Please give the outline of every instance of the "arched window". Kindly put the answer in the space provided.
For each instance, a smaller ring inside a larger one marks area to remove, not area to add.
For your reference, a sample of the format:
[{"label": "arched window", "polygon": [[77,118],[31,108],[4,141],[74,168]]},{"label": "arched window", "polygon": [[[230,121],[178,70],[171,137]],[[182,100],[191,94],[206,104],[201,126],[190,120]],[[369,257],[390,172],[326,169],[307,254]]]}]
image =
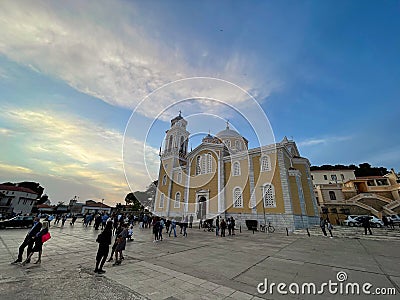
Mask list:
[{"label": "arched window", "polygon": [[243,207],[242,191],[241,190],[239,187],[235,187],[233,191],[233,207],[238,208]]},{"label": "arched window", "polygon": [[196,159],[196,175],[202,174],[201,173],[201,156],[197,156]]},{"label": "arched window", "polygon": [[266,155],[261,157],[261,172],[269,171],[271,170],[270,159],[268,155]]},{"label": "arched window", "polygon": [[238,150],[242,150],[241,143],[239,140],[236,140],[235,143],[235,148]]},{"label": "arched window", "polygon": [[212,157],[211,153],[208,153],[207,156],[207,173],[212,173]]},{"label": "arched window", "polygon": [[236,162],[233,163],[233,176],[239,176],[241,173],[240,167],[240,163],[236,161]]},{"label": "arched window", "polygon": [[180,147],[179,148],[181,153],[184,153],[184,138],[185,137],[181,136],[180,141]]},{"label": "arched window", "polygon": [[173,140],[173,136],[170,136],[168,146],[168,150],[171,150],[172,148]]},{"label": "arched window", "polygon": [[167,175],[164,175],[162,181],[162,185],[166,185],[167,177]]},{"label": "arched window", "polygon": [[178,172],[177,177],[177,182],[180,183],[182,182],[182,172]]},{"label": "arched window", "polygon": [[164,206],[164,196],[163,192],[160,196],[159,208],[163,208]]},{"label": "arched window", "polygon": [[206,167],[207,162],[206,159],[207,158],[206,155],[202,155],[201,162],[201,174],[205,174],[207,170]]},{"label": "arched window", "polygon": [[174,208],[179,208],[180,206],[181,195],[180,192],[177,192],[175,196]]},{"label": "arched window", "polygon": [[274,186],[271,184],[264,184],[263,189],[263,197],[264,207],[269,208],[277,207],[276,206],[275,193]]},{"label": "arched window", "polygon": [[330,200],[336,200],[336,196],[334,191],[329,191]]}]

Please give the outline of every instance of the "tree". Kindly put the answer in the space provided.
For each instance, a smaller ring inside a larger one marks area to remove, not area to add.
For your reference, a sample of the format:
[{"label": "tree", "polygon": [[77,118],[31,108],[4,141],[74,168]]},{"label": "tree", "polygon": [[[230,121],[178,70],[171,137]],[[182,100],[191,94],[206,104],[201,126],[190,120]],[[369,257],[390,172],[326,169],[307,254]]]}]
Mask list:
[{"label": "tree", "polygon": [[139,200],[137,198],[134,193],[130,193],[126,195],[125,200],[126,204],[131,206],[132,210],[137,211],[141,210],[143,207],[143,206]]},{"label": "tree", "polygon": [[44,189],[40,184],[41,183],[31,182],[21,182],[17,184],[19,185],[17,186],[22,187],[30,189],[38,194],[37,198],[39,199],[42,196]]},{"label": "tree", "polygon": [[362,163],[357,166],[353,164],[352,164],[348,166],[339,164],[337,165],[333,165],[311,166],[310,169],[311,171],[320,170],[354,170],[355,172],[356,177],[375,176],[382,176],[388,173],[389,171],[384,167],[373,167],[368,163]]},{"label": "tree", "polygon": [[37,202],[37,204],[43,204],[49,200],[48,195],[44,194],[44,196],[43,194]]},{"label": "tree", "polygon": [[130,192],[132,193],[128,193],[125,198],[126,205],[128,205],[132,204],[137,201],[138,201],[134,194],[135,193]]}]

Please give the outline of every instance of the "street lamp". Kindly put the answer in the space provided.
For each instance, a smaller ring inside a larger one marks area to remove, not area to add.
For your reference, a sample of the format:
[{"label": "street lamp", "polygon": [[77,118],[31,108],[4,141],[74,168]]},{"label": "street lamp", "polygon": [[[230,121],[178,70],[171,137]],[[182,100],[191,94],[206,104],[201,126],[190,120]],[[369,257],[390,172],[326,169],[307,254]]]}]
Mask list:
[{"label": "street lamp", "polygon": [[265,195],[264,186],[261,187],[262,191],[262,204],[263,208],[264,222],[264,226],[266,226],[266,219],[265,204]]}]

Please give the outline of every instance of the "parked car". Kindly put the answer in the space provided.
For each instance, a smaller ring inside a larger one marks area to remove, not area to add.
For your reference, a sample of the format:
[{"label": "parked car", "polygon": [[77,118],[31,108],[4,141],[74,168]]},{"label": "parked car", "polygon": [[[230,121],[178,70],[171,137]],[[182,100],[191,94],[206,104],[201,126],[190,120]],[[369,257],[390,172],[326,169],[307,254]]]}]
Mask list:
[{"label": "parked car", "polygon": [[360,223],[358,224],[362,225],[363,218],[368,217],[370,219],[370,223],[371,227],[375,227],[380,228],[384,226],[384,224],[382,220],[374,216],[359,216],[355,219]]},{"label": "parked car", "polygon": [[356,226],[360,226],[361,225],[360,221],[360,217],[362,217],[363,216],[355,215],[348,215],[346,219],[343,221],[344,225],[352,227]]},{"label": "parked car", "polygon": [[390,217],[389,215],[390,219],[392,219],[394,224],[400,224],[400,215],[396,214],[394,215],[390,215]]},{"label": "parked car", "polygon": [[16,216],[14,217],[9,219],[3,220],[0,221],[0,228],[13,227],[29,227],[33,225],[34,217],[32,216]]}]

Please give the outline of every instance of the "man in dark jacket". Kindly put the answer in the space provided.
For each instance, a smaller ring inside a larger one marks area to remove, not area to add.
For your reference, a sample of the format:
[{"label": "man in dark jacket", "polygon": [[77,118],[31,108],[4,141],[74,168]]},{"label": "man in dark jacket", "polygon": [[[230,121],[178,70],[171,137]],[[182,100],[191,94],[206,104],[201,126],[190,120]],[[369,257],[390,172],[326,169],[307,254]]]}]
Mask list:
[{"label": "man in dark jacket", "polygon": [[[40,218],[36,217],[34,220],[34,223],[32,227],[28,232],[22,244],[20,245],[19,249],[18,258],[12,263],[15,263],[22,262],[22,258],[25,247],[27,247],[28,245],[27,252],[27,256],[29,256],[29,255],[32,250],[35,240],[36,234],[40,231],[42,227],[42,223],[40,222]],[[26,262],[26,264],[30,262],[29,258]]]},{"label": "man in dark jacket", "polygon": [[372,233],[370,225],[370,218],[369,216],[365,216],[362,221],[362,224],[365,230],[365,235],[367,235],[367,230],[368,230],[370,235],[372,235]]},{"label": "man in dark jacket", "polygon": [[326,235],[327,237],[326,227],[326,223],[327,223],[325,219],[322,218],[324,217],[320,217],[320,226],[322,231],[325,237]]}]

